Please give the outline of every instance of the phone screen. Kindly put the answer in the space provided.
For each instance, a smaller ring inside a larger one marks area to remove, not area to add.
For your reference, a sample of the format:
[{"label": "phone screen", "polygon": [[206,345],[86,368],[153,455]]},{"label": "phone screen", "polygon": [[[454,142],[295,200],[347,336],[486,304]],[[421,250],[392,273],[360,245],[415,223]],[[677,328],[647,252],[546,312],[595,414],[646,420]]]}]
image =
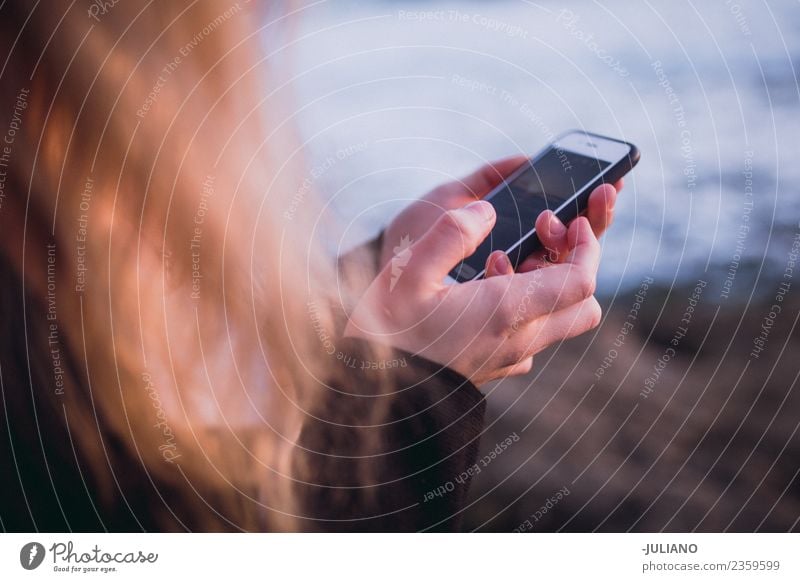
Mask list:
[{"label": "phone screen", "polygon": [[[488,256],[495,250],[506,251],[534,228],[536,219],[542,211],[549,209],[555,211],[597,176],[610,162],[582,155],[577,153],[552,147],[534,162],[528,162],[526,169],[488,199],[496,209],[497,219],[494,228],[473,255],[464,260],[454,271],[463,279],[471,279],[484,269]],[[507,253],[513,265],[519,265],[519,246]]]}]

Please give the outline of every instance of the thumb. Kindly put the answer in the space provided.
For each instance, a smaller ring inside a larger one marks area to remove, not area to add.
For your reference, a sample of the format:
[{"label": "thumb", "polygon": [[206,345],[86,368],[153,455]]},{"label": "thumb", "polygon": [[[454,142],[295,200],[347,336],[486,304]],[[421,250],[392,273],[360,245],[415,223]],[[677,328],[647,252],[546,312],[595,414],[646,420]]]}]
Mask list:
[{"label": "thumb", "polygon": [[475,201],[464,207],[446,212],[438,219],[418,242],[411,247],[411,258],[409,262],[409,271],[418,283],[441,283],[451,270],[463,259],[473,254],[478,246],[486,237],[494,225],[496,217],[493,206],[487,201]]}]

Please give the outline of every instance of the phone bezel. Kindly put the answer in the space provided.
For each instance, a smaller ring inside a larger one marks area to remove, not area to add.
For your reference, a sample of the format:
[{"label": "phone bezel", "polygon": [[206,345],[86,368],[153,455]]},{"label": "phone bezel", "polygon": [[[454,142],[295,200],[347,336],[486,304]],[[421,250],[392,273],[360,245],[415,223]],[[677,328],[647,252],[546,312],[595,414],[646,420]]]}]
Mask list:
[{"label": "phone bezel", "polygon": [[[488,201],[524,172],[530,165],[534,164],[553,148],[586,156],[595,157],[599,160],[609,162],[608,166],[586,182],[584,186],[557,208],[553,211],[565,224],[584,212],[589,194],[602,183],[614,183],[635,166],[639,159],[639,148],[628,142],[581,130],[570,130],[560,135],[521,166],[483,198]],[[536,231],[535,226],[514,244],[505,249],[505,253],[512,253],[519,247],[528,243],[529,252],[519,253],[527,257],[534,249],[535,243],[528,242],[535,236]],[[466,282],[482,278],[485,274],[485,266],[473,277],[462,279],[452,274],[459,269],[461,262],[448,276],[449,282]],[[580,211],[576,213],[571,211],[576,207],[576,200]],[[538,236],[534,239],[538,243]]]}]

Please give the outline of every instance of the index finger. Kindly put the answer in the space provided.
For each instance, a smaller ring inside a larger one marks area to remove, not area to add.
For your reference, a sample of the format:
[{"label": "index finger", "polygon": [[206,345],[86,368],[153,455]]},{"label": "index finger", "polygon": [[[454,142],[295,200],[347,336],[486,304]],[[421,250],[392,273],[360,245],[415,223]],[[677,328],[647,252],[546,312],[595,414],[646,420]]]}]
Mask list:
[{"label": "index finger", "polygon": [[592,230],[591,225],[586,217],[581,216],[572,221],[568,228],[568,247],[570,251],[565,263],[584,269],[596,274],[599,265],[600,255],[600,246],[598,241]]},{"label": "index finger", "polygon": [[523,155],[516,155],[486,164],[465,178],[460,182],[463,187],[476,197],[481,198],[487,194],[507,177],[525,163],[529,159]]}]

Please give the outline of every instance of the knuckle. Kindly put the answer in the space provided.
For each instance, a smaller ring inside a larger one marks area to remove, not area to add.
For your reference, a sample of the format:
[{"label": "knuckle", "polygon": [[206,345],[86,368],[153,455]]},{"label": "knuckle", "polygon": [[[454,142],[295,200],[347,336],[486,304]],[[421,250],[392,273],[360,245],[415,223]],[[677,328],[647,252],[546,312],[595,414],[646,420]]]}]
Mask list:
[{"label": "knuckle", "polygon": [[511,337],[524,322],[527,309],[524,304],[519,304],[506,295],[498,294],[496,301],[497,308],[493,320],[495,326],[495,332],[499,335],[506,338]]},{"label": "knuckle", "polygon": [[467,256],[474,252],[473,246],[465,226],[457,213],[453,210],[448,210],[442,214],[437,223],[436,228],[437,235],[447,242],[448,245],[458,245],[463,255]]},{"label": "knuckle", "polygon": [[460,235],[462,231],[462,226],[460,222],[458,213],[454,210],[448,210],[442,214],[438,222],[438,226],[441,231],[454,233]]},{"label": "knuckle", "polygon": [[505,349],[502,358],[504,366],[516,366],[528,356],[527,352],[522,345],[512,344]]},{"label": "knuckle", "polygon": [[588,319],[589,325],[588,329],[593,329],[597,327],[600,323],[602,319],[602,309],[597,300],[592,297],[589,301],[588,310]]},{"label": "knuckle", "polygon": [[596,288],[596,278],[594,273],[586,269],[579,269],[576,273],[576,284],[581,297],[584,299],[588,299],[594,296]]},{"label": "knuckle", "polygon": [[456,210],[449,210],[444,212],[440,220],[439,230],[449,238],[460,241],[460,243],[464,248],[465,256],[470,255],[475,251],[480,241],[477,238],[477,231],[476,227],[469,219],[465,219],[464,214]]},{"label": "knuckle", "polygon": [[492,325],[491,330],[492,335],[502,338],[507,338],[513,335],[514,329],[516,323],[514,319],[514,311],[505,303],[499,303],[491,320]]}]

